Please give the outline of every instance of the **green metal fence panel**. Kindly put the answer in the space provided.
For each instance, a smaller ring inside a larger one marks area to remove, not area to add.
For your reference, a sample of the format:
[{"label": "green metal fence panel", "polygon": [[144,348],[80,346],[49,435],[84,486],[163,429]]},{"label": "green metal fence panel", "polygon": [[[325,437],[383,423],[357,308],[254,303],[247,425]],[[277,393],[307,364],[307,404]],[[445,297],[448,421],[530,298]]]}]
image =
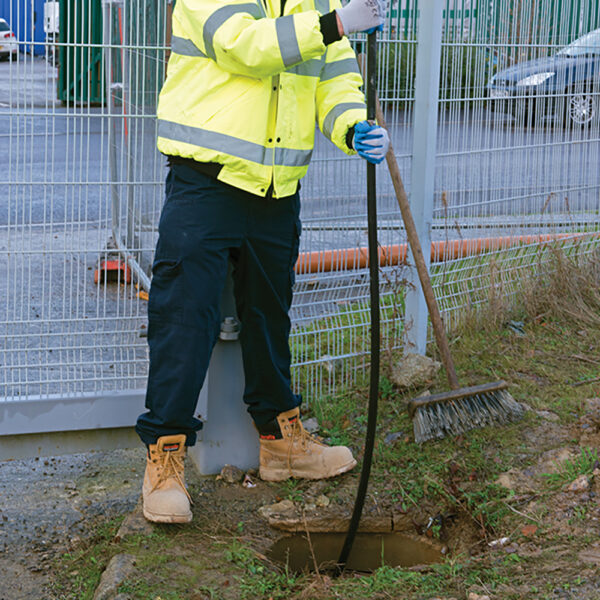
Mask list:
[{"label": "green metal fence panel", "polygon": [[102,58],[103,54],[102,45],[103,38],[102,11],[101,0],[90,0],[84,3],[77,0],[60,0],[59,73],[58,98],[66,103],[103,103],[102,68]]}]

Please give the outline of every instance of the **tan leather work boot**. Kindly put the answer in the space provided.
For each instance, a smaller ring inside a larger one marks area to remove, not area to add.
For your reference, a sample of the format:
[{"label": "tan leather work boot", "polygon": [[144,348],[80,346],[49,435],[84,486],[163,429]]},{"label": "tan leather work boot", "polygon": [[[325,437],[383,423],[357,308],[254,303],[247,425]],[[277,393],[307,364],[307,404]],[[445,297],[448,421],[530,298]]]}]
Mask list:
[{"label": "tan leather work boot", "polygon": [[299,408],[294,409],[277,415],[277,425],[268,434],[262,427],[260,438],[260,477],[267,481],[281,481],[289,478],[322,479],[336,476],[352,469],[357,464],[349,448],[342,446],[330,447],[320,442],[304,430],[299,415]]},{"label": "tan leather work boot", "polygon": [[191,498],[185,486],[184,473],[184,464],[186,435],[161,436],[154,445],[149,445],[142,495],[143,499],[143,513],[145,518],[152,522],[171,523],[183,523],[191,521],[192,513],[190,508]]}]

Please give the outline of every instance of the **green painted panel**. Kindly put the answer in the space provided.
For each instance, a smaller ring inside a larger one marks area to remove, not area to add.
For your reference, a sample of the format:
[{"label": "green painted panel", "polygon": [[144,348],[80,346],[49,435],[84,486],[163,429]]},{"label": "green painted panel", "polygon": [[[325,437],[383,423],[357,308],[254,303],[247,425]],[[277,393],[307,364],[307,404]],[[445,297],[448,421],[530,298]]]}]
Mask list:
[{"label": "green painted panel", "polygon": [[103,103],[102,72],[102,9],[101,0],[59,0],[60,20],[59,78],[58,95],[59,99],[66,103]]}]

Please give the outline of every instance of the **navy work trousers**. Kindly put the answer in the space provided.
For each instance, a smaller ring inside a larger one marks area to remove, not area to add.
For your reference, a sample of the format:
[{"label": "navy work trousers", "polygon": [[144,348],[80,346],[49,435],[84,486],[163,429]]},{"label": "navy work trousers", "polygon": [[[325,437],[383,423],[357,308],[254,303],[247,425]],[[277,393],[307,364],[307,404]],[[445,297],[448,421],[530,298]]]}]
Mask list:
[{"label": "navy work trousers", "polygon": [[161,214],[148,307],[150,363],[146,402],[147,411],[138,418],[136,430],[144,443],[153,445],[160,436],[186,433],[188,445],[193,445],[202,423],[194,416],[199,394],[220,329],[220,303],[230,260],[233,266],[234,295],[241,326],[241,344],[245,378],[244,400],[256,425],[266,424],[278,414],[299,406],[301,398],[290,389],[289,311],[301,229],[299,216],[300,204],[298,194],[280,199],[265,199],[224,184],[185,165],[172,165],[166,181],[166,201]]}]

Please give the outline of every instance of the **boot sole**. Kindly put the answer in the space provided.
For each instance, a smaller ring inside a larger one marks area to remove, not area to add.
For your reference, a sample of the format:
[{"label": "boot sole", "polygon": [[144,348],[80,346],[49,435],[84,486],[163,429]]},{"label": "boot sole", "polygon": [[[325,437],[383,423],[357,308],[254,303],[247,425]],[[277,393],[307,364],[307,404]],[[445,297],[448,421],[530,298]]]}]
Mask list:
[{"label": "boot sole", "polygon": [[153,513],[149,511],[147,511],[144,507],[143,512],[144,517],[149,521],[159,523],[186,523],[191,522],[192,518],[192,513],[184,515],[166,515]]},{"label": "boot sole", "polygon": [[340,467],[332,473],[324,475],[316,475],[313,471],[305,472],[294,470],[290,471],[288,468],[276,469],[270,469],[261,467],[259,473],[261,479],[265,481],[277,482],[286,480],[290,478],[315,480],[331,478],[342,474],[349,471],[355,467],[357,462],[354,458],[352,461]]}]

